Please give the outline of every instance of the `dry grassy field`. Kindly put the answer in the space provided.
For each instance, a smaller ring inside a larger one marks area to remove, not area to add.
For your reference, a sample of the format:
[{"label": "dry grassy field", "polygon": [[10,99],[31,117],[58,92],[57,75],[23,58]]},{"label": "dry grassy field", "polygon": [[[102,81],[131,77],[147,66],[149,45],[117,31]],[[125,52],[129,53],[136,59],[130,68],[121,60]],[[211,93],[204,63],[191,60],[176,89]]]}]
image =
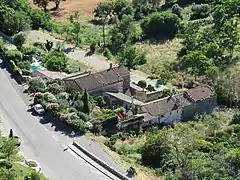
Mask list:
[{"label": "dry grassy field", "polygon": [[[69,15],[75,11],[76,11],[80,12],[83,17],[83,19],[87,18],[88,19],[92,17],[92,13],[98,2],[102,1],[104,0],[66,0],[61,2],[60,7],[57,11],[53,12],[53,14],[56,20],[63,21],[69,17]],[[52,5],[54,4],[50,3],[48,8],[50,8],[54,6]],[[30,2],[31,4],[33,0],[29,0]]]}]

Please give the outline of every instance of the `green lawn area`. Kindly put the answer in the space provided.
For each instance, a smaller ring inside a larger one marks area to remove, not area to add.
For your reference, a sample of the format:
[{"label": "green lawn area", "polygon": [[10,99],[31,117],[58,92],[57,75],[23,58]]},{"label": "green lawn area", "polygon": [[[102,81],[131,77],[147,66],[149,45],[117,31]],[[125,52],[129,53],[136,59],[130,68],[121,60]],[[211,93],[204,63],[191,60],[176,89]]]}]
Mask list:
[{"label": "green lawn area", "polygon": [[[13,167],[14,171],[15,170],[17,175],[16,180],[24,180],[24,177],[27,175],[29,175],[36,170],[33,169],[19,164],[14,164]],[[42,175],[44,174],[40,174],[41,180],[46,180],[46,178]]]}]

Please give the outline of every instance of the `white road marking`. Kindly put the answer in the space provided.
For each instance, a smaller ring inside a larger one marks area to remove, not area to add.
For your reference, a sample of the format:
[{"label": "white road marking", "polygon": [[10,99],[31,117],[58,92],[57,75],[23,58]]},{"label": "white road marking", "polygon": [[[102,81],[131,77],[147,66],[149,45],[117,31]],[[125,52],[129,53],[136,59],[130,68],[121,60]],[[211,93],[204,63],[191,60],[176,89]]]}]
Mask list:
[{"label": "white road marking", "polygon": [[68,149],[67,152],[68,152],[75,158],[79,160],[81,160],[81,161],[78,161],[82,164],[81,165],[85,166],[89,166],[84,162],[83,161],[82,163],[82,158],[80,158],[77,154],[72,151],[73,150]]},{"label": "white road marking", "polygon": [[54,140],[55,139],[56,141],[60,141],[54,136],[52,136]]}]

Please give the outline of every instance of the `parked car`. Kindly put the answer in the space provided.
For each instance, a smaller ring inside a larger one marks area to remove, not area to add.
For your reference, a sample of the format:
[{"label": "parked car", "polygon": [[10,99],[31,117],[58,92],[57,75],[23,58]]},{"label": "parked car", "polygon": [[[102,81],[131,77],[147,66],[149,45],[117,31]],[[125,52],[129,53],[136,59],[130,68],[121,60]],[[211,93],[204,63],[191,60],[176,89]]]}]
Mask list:
[{"label": "parked car", "polygon": [[17,143],[15,144],[19,147],[20,146],[22,141],[21,140],[18,136],[15,135],[15,136],[12,137],[16,140]]},{"label": "parked car", "polygon": [[40,115],[42,115],[46,112],[45,111],[42,105],[41,104],[37,104],[33,106],[34,111],[38,113]]}]

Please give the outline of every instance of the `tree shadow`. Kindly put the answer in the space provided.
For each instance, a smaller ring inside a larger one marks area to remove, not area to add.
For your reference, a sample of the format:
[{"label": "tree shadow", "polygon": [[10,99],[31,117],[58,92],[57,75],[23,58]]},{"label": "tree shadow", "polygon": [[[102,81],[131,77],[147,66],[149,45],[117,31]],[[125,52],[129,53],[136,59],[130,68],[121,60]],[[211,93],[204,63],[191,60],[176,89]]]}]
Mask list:
[{"label": "tree shadow", "polygon": [[84,134],[75,131],[69,127],[64,123],[59,120],[54,118],[47,114],[45,116],[41,117],[40,122],[40,123],[44,125],[49,124],[51,124],[51,127],[55,130],[53,131],[60,132],[62,132],[60,133],[71,138],[79,137],[83,135]]},{"label": "tree shadow", "polygon": [[12,70],[4,61],[3,59],[2,62],[1,61],[0,66],[1,68],[6,70],[9,74],[11,78],[11,79],[15,80],[20,86],[22,84],[18,77],[17,76]]},{"label": "tree shadow", "polygon": [[33,116],[37,117],[38,116],[39,116],[37,112],[36,113],[32,107],[31,107],[26,111],[28,112]]},{"label": "tree shadow", "polygon": [[66,54],[71,53],[69,52],[74,52],[75,48],[65,48],[64,51]]},{"label": "tree shadow", "polygon": [[85,57],[88,57],[93,55],[93,52],[89,51],[85,54]]}]

